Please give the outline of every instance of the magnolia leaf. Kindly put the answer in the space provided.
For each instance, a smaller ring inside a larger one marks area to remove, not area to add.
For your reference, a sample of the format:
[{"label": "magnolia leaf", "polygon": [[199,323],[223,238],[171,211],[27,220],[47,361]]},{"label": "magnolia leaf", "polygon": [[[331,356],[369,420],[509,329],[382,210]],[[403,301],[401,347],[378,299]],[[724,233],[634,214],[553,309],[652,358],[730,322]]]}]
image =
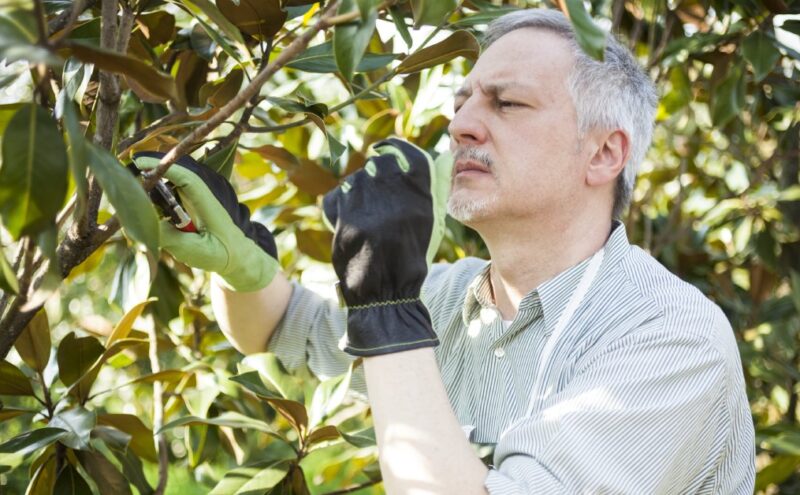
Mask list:
[{"label": "magnolia leaf", "polygon": [[116,73],[122,74],[132,79],[148,92],[164,99],[177,100],[177,90],[174,79],[170,76],[161,72],[139,59],[129,56],[76,42],[67,44],[66,53],[86,63],[90,63],[103,70]]},{"label": "magnolia leaf", "polygon": [[446,20],[445,16],[456,8],[458,4],[458,0],[412,0],[410,1],[416,28],[424,24],[435,25],[439,25]]},{"label": "magnolia leaf", "polygon": [[107,196],[109,201],[114,207],[124,230],[130,237],[146,246],[150,253],[158,253],[159,237],[158,217],[151,201],[135,177],[111,155],[106,151],[87,142],[90,158],[89,166]]},{"label": "magnolia leaf", "polygon": [[567,13],[574,27],[578,42],[585,52],[595,59],[600,61],[604,61],[604,56],[607,34],[595,24],[585,8],[582,0],[565,0]]},{"label": "magnolia leaf", "polygon": [[57,359],[60,379],[65,385],[70,386],[83,376],[86,371],[92,366],[103,353],[105,349],[102,345],[96,338],[89,336],[80,338],[76,337],[75,332],[71,332],[64,337],[58,347],[57,354]]},{"label": "magnolia leaf", "polygon": [[36,313],[32,319],[15,342],[15,347],[20,356],[26,364],[39,373],[43,372],[49,361],[51,350],[50,327],[48,321],[46,312],[42,309]]},{"label": "magnolia leaf", "polygon": [[78,381],[70,386],[68,392],[79,399],[82,403],[86,401],[93,385],[100,370],[107,360],[122,351],[128,348],[141,345],[146,345],[150,342],[146,339],[137,339],[132,338],[128,339],[122,339],[115,342],[106,349],[102,354],[82,376]]},{"label": "magnolia leaf", "polygon": [[142,313],[148,304],[156,300],[155,298],[149,298],[130,309],[117,324],[107,339],[105,347],[109,348],[116,342],[127,337],[129,335],[133,325],[136,320]]},{"label": "magnolia leaf", "polygon": [[17,295],[19,292],[19,283],[15,273],[14,272],[12,267],[5,258],[4,254],[0,250],[0,287],[3,291],[10,292]]},{"label": "magnolia leaf", "polygon": [[231,144],[208,156],[203,159],[203,164],[228,179],[231,177],[238,146],[238,141],[234,140]]},{"label": "magnolia leaf", "polygon": [[371,427],[357,432],[350,433],[346,433],[340,430],[339,431],[343,439],[354,446],[360,448],[370,447],[376,445],[376,441],[374,428]]},{"label": "magnolia leaf", "polygon": [[76,468],[69,464],[63,467],[56,480],[53,493],[61,495],[92,495],[92,491],[87,482],[81,475]]},{"label": "magnolia leaf", "polygon": [[244,77],[244,71],[239,68],[234,68],[221,79],[207,83],[201,88],[199,97],[201,101],[207,101],[212,107],[221,108],[236,96],[240,91]]},{"label": "magnolia leaf", "polygon": [[86,142],[79,120],[76,104],[69,98],[65,90],[59,96],[58,105],[63,123],[65,141],[67,145],[69,164],[75,185],[77,201],[76,208],[76,217],[84,216],[86,205],[86,195],[88,188],[88,180],[86,176],[86,169],[88,160]]},{"label": "magnolia leaf", "polygon": [[[306,72],[319,73],[332,73],[338,70],[336,59],[333,50],[333,44],[330,42],[325,42],[308,48],[286,65],[289,67]],[[355,72],[366,72],[378,69],[384,67],[397,57],[393,54],[385,54],[365,53],[355,68]]]},{"label": "magnolia leaf", "polygon": [[724,81],[714,89],[712,96],[712,118],[715,125],[721,128],[738,115],[745,104],[745,80],[742,76],[742,68],[739,63],[732,68]]},{"label": "magnolia leaf", "polygon": [[129,414],[101,414],[96,418],[99,425],[111,426],[131,436],[129,447],[136,455],[153,463],[157,463],[157,453],[155,447],[154,438],[152,430],[145,425],[139,417]]},{"label": "magnolia leaf", "polygon": [[258,39],[265,40],[271,38],[280,31],[287,17],[286,11],[282,9],[280,0],[216,0],[217,6],[224,16],[243,32]]},{"label": "magnolia leaf", "polygon": [[329,440],[336,440],[341,436],[337,428],[331,425],[325,425],[313,430],[308,436],[306,440],[306,445],[310,445]]},{"label": "magnolia leaf", "polygon": [[[48,456],[35,470],[26,490],[25,495],[52,495],[56,477],[56,455],[44,453]],[[33,470],[33,466],[30,468]]]},{"label": "magnolia leaf", "polygon": [[271,489],[277,486],[283,481],[290,469],[290,463],[283,460],[271,460],[238,467],[225,474],[223,478],[208,495],[257,494],[272,493]]},{"label": "magnolia leaf", "polygon": [[78,451],[76,455],[81,464],[89,475],[95,482],[100,492],[109,494],[120,495],[132,495],[129,484],[121,472],[117,469],[115,465],[99,453],[92,452]]},{"label": "magnolia leaf", "polygon": [[2,166],[0,170],[0,215],[4,224],[15,240],[24,235],[33,235],[47,228],[52,224],[66,197],[68,166],[66,148],[56,122],[44,108],[32,103],[19,109],[9,123],[2,138]]},{"label": "magnolia leaf", "polygon": [[[235,25],[230,22],[226,16],[222,14],[215,4],[208,0],[181,0],[181,3],[185,5],[189,10],[195,14],[202,12],[213,22],[215,26],[219,27],[225,35],[241,46],[244,46],[244,40]],[[208,31],[210,27],[207,23],[203,22],[201,24]],[[238,60],[236,57],[233,58]]]},{"label": "magnolia leaf", "polygon": [[69,409],[58,414],[53,417],[48,424],[49,427],[56,428],[60,428],[67,431],[67,435],[63,436],[60,440],[63,444],[73,449],[81,450],[85,450],[89,449],[89,441],[91,432],[96,423],[96,414],[82,407],[78,407],[73,409]]},{"label": "magnolia leaf", "polygon": [[181,426],[207,425],[222,426],[240,429],[249,429],[262,432],[281,440],[286,440],[268,424],[264,422],[233,411],[227,411],[216,417],[208,418],[193,416],[188,416],[171,421],[163,426],[157,433]]},{"label": "magnolia leaf", "polygon": [[15,418],[16,417],[27,414],[33,414],[39,412],[32,409],[23,409],[8,407],[2,407],[0,410],[0,422]]},{"label": "magnolia leaf", "polygon": [[[333,46],[336,64],[341,74],[347,81],[351,80],[354,73],[365,52],[374,31],[377,18],[377,10],[371,10],[366,18],[357,22],[335,25],[333,39]],[[338,9],[339,14],[348,13],[356,9],[354,0],[343,0]]]},{"label": "magnolia leaf", "polygon": [[318,261],[330,264],[331,260],[333,235],[329,230],[304,229],[295,231],[295,236],[297,244],[297,249],[301,252]]},{"label": "magnolia leaf", "polygon": [[311,403],[310,410],[310,426],[313,428],[319,424],[339,407],[344,399],[349,389],[352,375],[353,367],[351,366],[346,373],[326,380],[320,383],[315,389]]},{"label": "magnolia leaf", "polygon": [[753,69],[755,80],[760,81],[774,69],[781,55],[769,36],[760,30],[756,30],[748,36],[742,43],[742,53],[745,59],[749,62]]},{"label": "magnolia leaf", "polygon": [[0,445],[0,454],[8,454],[12,453],[23,456],[47,446],[69,434],[69,432],[61,428],[45,427],[23,433]]},{"label": "magnolia leaf", "polygon": [[243,360],[243,364],[252,369],[257,371],[262,379],[271,386],[284,398],[293,399],[302,397],[302,391],[296,381],[285,369],[274,353],[265,352],[246,356]]},{"label": "magnolia leaf", "polygon": [[26,396],[34,394],[31,384],[27,376],[15,366],[6,361],[0,361],[0,395],[5,395]]},{"label": "magnolia leaf", "polygon": [[447,38],[440,42],[420,50],[404,59],[402,63],[397,67],[398,73],[412,73],[447,62],[457,57],[462,56],[474,62],[480,54],[480,46],[477,40],[473,35],[466,31],[457,31]]}]

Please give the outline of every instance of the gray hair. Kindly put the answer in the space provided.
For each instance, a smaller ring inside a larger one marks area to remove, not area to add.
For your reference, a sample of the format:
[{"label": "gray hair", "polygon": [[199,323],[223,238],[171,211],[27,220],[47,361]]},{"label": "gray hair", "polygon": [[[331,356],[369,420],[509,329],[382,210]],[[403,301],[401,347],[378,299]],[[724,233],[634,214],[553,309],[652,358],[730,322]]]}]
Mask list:
[{"label": "gray hair", "polygon": [[559,11],[547,9],[528,9],[511,12],[493,21],[485,32],[483,40],[484,49],[509,32],[524,28],[536,28],[552,32],[567,40],[573,47],[575,62],[568,83],[568,88],[577,112],[579,134],[583,135],[592,128],[623,129],[630,136],[630,156],[615,184],[613,218],[619,218],[630,201],[638,169],[651,143],[655,113],[658,99],[653,83],[628,49],[611,35],[607,35],[604,62],[597,61],[581,49],[570,21]]}]

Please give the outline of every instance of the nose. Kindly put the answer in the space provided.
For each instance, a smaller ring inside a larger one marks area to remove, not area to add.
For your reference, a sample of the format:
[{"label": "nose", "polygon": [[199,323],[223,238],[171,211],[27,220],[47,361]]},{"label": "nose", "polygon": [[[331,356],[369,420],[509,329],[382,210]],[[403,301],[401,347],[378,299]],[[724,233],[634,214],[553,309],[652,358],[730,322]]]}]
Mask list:
[{"label": "nose", "polygon": [[484,120],[485,112],[481,112],[480,103],[476,95],[472,95],[464,101],[454,116],[448,127],[448,131],[454,144],[461,145],[479,145],[486,141],[488,133]]}]

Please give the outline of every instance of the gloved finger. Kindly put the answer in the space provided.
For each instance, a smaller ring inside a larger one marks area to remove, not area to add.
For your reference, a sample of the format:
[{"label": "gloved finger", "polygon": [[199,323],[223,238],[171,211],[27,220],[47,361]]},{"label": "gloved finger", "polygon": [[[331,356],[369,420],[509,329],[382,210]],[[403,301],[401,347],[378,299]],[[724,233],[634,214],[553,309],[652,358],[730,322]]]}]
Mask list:
[{"label": "gloved finger", "polygon": [[161,220],[160,225],[161,247],[179,261],[203,270],[215,272],[222,272],[229,263],[229,254],[221,240],[209,232],[189,233],[180,231],[167,221]]},{"label": "gloved finger", "polygon": [[376,179],[387,179],[391,177],[400,175],[405,173],[402,167],[402,163],[395,154],[391,153],[383,154],[370,158],[370,161],[375,163],[375,167],[376,171],[375,176]]},{"label": "gloved finger", "polygon": [[424,151],[411,143],[395,138],[389,138],[376,143],[373,147],[379,154],[390,154],[397,157],[400,167],[403,171],[414,177],[427,177],[430,173],[430,165],[432,161],[429,155]]}]

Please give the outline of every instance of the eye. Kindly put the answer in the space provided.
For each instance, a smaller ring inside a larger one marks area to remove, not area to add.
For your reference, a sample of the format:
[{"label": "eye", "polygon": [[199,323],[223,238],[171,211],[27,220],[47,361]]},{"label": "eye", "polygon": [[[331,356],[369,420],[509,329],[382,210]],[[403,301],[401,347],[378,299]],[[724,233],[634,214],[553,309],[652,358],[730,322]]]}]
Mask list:
[{"label": "eye", "polygon": [[518,107],[523,105],[520,103],[508,100],[498,99],[496,101],[496,106],[499,108],[504,109]]}]

